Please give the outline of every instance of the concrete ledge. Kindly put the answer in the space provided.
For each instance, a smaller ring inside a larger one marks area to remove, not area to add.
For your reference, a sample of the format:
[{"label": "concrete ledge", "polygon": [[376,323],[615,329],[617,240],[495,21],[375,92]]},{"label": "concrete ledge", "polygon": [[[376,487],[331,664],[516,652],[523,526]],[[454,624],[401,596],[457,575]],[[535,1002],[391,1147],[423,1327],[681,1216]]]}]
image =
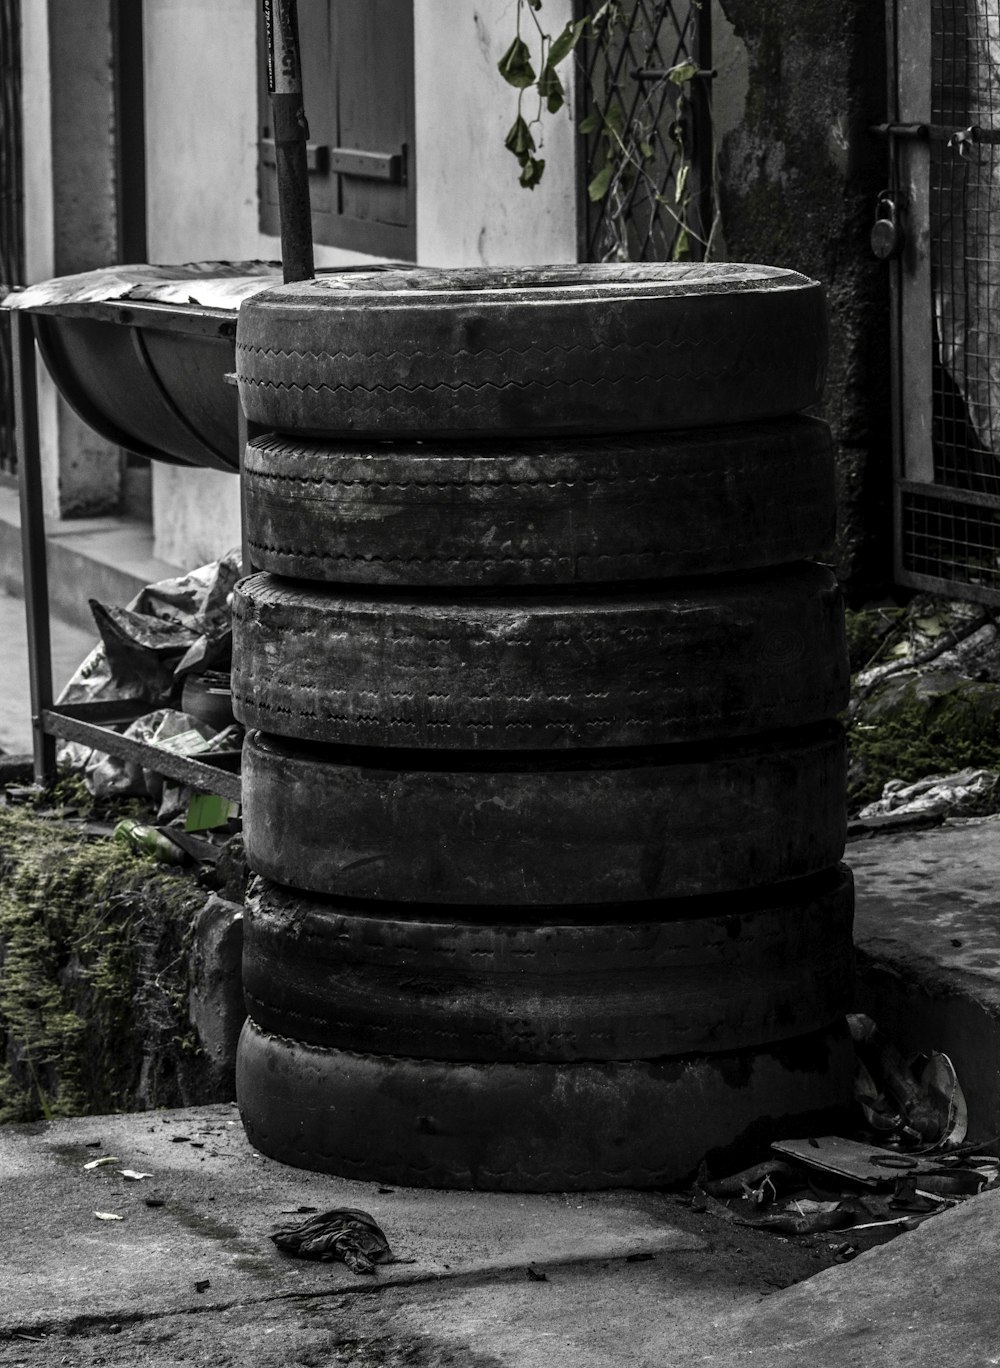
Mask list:
[{"label": "concrete ledge", "polygon": [[[144,585],[177,574],[179,568],[152,555],[153,537],[151,525],[136,519],[108,517],[73,520],[46,521],[46,533],[50,607],[52,614],[66,622],[93,631],[94,624],[87,601],[92,597],[111,604],[126,604]],[[20,531],[20,513],[17,489],[0,485],[0,589],[9,594],[23,597],[23,576]]]},{"label": "concrete ledge", "polygon": [[871,1015],[906,1055],[937,1048],[951,1056],[967,1100],[971,1135],[985,1140],[1000,1134],[1000,816],[920,831],[889,834],[850,843],[845,859],[856,875],[857,1008]]}]

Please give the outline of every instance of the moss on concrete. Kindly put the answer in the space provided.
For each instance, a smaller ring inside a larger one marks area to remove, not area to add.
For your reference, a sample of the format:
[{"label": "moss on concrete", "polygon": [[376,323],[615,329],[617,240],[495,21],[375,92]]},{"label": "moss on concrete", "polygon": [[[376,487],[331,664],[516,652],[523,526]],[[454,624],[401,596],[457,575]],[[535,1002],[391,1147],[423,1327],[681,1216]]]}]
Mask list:
[{"label": "moss on concrete", "polygon": [[855,610],[848,608],[845,613],[845,623],[851,673],[856,673],[867,668],[879,657],[884,655],[887,647],[897,640],[903,639],[906,629],[906,608],[889,604],[880,604]]},{"label": "moss on concrete", "polygon": [[133,1109],[141,1105],[179,1105],[184,1099],[179,1080],[184,1058],[197,1048],[187,1016],[188,966],[186,938],[204,896],[191,879],[173,873],[103,836],[89,836],[82,825],[20,807],[0,810],[0,1122]]},{"label": "moss on concrete", "polygon": [[851,760],[848,785],[849,803],[853,810],[880,796],[885,783],[892,778],[910,782],[934,774],[947,774],[970,766],[1000,770],[1000,685],[972,680],[947,671],[891,677],[865,704],[851,724],[848,735]]}]

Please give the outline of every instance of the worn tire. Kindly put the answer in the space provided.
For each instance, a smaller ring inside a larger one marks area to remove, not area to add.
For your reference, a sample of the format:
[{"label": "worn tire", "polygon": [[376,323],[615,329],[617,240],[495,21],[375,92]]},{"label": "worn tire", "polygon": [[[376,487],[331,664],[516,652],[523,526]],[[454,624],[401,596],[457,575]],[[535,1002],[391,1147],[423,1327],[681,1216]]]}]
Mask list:
[{"label": "worn tire", "polygon": [[315,893],[403,902],[548,906],[654,900],[750,888],[813,874],[838,863],[846,835],[844,738],[839,726],[831,724],[752,743],[605,752],[500,756],[384,751],[321,751],[252,732],[245,741],[243,771],[245,841],[250,868],[280,884]]},{"label": "worn tire", "polygon": [[586,598],[546,595],[439,599],[290,584],[262,573],[240,582],[234,594],[232,691],[235,714],[245,726],[299,739],[350,745],[483,750],[651,745],[796,727],[833,717],[848,704],[849,676],[841,596],[833,572],[816,564],[802,563],[731,580],[632,591],[592,590]]},{"label": "worn tire", "polygon": [[843,1125],[852,1098],[853,1052],[845,1024],[767,1048],[666,1061],[562,1064],[456,1063],[323,1049],[263,1033],[249,1020],[244,1027],[237,1053],[237,1098],[249,1143],[279,1162],[354,1179],[420,1187],[521,1191],[553,1191],[662,1186],[689,1177],[707,1154],[752,1141],[759,1147],[786,1134],[827,1133]]},{"label": "worn tire", "polygon": [[665,434],[503,443],[323,443],[269,433],[247,444],[244,473],[249,547],[256,568],[297,579],[392,586],[467,587],[601,583],[747,570],[812,557],[831,547],[835,530],[834,468],[829,427],[816,419],[795,417],[775,422]]},{"label": "worn tire", "polygon": [[826,314],[821,286],[794,272],[762,265],[639,263],[344,274],[291,283],[254,295],[240,305],[235,362],[241,401],[249,421],[287,433],[381,438],[648,431],[751,421],[800,412],[821,397],[827,356]]},{"label": "worn tire", "polygon": [[747,1048],[826,1028],[850,1009],[853,989],[853,884],[848,870],[843,869],[767,891],[626,908],[561,913],[534,909],[530,922],[496,912],[473,919],[431,909],[415,917],[411,908],[310,899],[260,880],[247,898],[244,925],[243,982],[248,1014],[263,1031],[320,1046],[439,1059],[518,1062],[645,1059]]}]

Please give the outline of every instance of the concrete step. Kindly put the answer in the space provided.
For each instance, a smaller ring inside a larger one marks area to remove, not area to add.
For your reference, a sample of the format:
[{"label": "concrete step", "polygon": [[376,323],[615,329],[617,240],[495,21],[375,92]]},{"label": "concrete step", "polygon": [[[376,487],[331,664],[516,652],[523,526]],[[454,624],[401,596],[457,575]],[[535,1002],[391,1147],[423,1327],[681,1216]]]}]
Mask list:
[{"label": "concrete step", "polygon": [[[177,567],[154,556],[152,526],[138,519],[104,517],[87,519],[46,521],[46,534],[50,612],[62,621],[89,631],[94,626],[87,600],[94,598],[106,603],[125,604],[145,585],[178,573]],[[24,593],[20,531],[20,513],[17,490],[9,485],[0,485],[0,590],[19,597]]]}]

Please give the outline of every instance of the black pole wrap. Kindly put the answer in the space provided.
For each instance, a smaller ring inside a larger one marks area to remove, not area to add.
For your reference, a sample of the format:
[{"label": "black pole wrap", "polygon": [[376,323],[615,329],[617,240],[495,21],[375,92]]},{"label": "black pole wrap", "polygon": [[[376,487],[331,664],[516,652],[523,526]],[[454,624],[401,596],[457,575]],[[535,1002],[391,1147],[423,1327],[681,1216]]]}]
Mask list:
[{"label": "black pole wrap", "polygon": [[285,282],[311,278],[314,274],[314,264],[307,159],[308,126],[304,109],[297,15],[297,0],[263,0],[268,52],[268,82],[271,98],[276,164],[283,278]]}]

